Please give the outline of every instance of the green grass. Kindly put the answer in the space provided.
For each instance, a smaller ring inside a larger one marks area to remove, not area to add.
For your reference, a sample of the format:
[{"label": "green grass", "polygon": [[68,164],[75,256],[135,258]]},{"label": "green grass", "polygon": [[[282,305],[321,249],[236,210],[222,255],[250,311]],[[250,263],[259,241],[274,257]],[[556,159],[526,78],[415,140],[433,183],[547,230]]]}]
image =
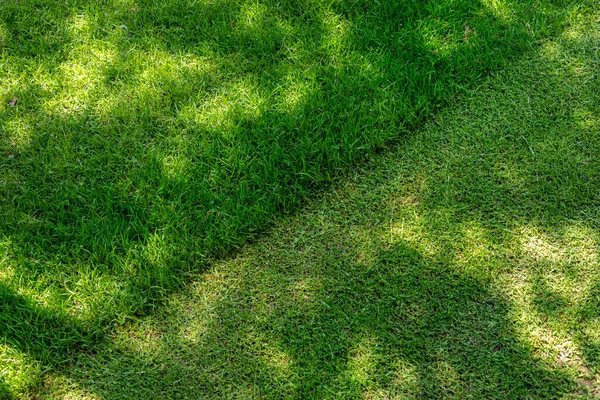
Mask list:
[{"label": "green grass", "polygon": [[379,156],[299,214],[285,218],[270,233],[231,258],[198,275],[186,289],[169,297],[165,307],[154,315],[120,327],[103,346],[81,356],[73,368],[46,376],[40,397],[140,398],[455,398],[459,399],[592,398],[600,392],[600,278],[600,20],[597,14],[576,16],[578,23],[510,67],[485,80],[478,89],[462,97],[460,104],[438,115],[422,129],[406,137],[387,155]]},{"label": "green grass", "polygon": [[[421,124],[481,78],[559,30],[578,6],[559,1],[455,0],[384,2],[332,0],[273,1],[100,1],[4,0],[0,10],[0,396],[21,396],[50,371],[66,371],[81,353],[89,353],[113,329],[157,308],[166,295],[215,259],[243,245],[280,216],[291,211],[352,164],[367,159]],[[473,173],[458,169],[458,179],[476,179]],[[461,194],[475,203],[477,191]],[[434,146],[443,155],[443,140]]]},{"label": "green grass", "polygon": [[561,35],[490,78],[413,134],[405,136],[391,153],[376,157],[298,214],[287,217],[254,244],[198,275],[187,288],[170,296],[164,308],[153,315],[122,326],[103,345],[81,356],[72,368],[46,375],[39,397],[129,399],[166,398],[293,398],[304,399],[353,398],[592,399],[600,392],[600,16],[596,13],[574,16],[576,23]]}]

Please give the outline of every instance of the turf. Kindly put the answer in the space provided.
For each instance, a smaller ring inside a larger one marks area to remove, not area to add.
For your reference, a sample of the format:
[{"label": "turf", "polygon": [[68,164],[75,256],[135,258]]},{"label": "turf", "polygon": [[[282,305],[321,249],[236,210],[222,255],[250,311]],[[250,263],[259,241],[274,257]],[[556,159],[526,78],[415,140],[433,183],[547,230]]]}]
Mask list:
[{"label": "turf", "polygon": [[496,1],[448,0],[385,2],[331,0],[327,1],[100,1],[4,0],[0,6],[0,340],[2,347],[0,393],[22,395],[49,370],[64,370],[82,352],[91,352],[108,331],[158,307],[165,295],[213,260],[239,247],[355,163],[371,158],[391,141],[401,138],[485,76],[561,29],[577,5],[555,1]]},{"label": "turf", "polygon": [[596,12],[571,16],[575,23],[561,35],[483,82],[478,89],[463,95],[459,104],[440,113],[422,128],[403,138],[389,154],[377,156],[296,215],[288,216],[254,244],[196,276],[187,288],[170,296],[165,306],[153,315],[119,327],[104,344],[82,354],[75,365],[46,375],[36,394],[43,398],[108,398],[112,399],[183,398],[353,398],[560,399],[594,398],[600,394],[600,280],[600,15]]}]

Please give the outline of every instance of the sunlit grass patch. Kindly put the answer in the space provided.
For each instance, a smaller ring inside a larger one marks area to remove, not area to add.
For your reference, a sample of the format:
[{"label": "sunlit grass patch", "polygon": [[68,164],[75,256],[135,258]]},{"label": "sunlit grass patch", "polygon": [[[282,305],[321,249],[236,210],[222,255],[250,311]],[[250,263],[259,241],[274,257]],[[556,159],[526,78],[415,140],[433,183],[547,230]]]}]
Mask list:
[{"label": "sunlit grass patch", "polygon": [[0,363],[2,363],[2,367],[0,370],[0,398],[10,398],[11,393],[23,395],[35,384],[40,373],[40,364],[25,353],[21,352],[14,348],[8,345],[0,345]]}]

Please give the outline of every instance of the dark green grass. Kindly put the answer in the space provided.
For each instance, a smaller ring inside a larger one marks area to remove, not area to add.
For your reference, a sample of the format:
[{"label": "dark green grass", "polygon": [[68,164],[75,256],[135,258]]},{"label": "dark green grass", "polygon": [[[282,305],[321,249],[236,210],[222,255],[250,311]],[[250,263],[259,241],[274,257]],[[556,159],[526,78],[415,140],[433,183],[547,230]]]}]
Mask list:
[{"label": "dark green grass", "polygon": [[331,192],[296,215],[287,217],[268,234],[233,257],[198,275],[187,288],[171,296],[162,310],[135,323],[122,325],[105,345],[81,356],[75,367],[47,375],[39,395],[47,398],[164,399],[288,399],[594,399],[600,394],[600,23],[598,10],[592,15],[576,15],[576,26],[486,81],[461,101],[400,142],[396,148],[332,187]]},{"label": "dark green grass", "polygon": [[240,246],[280,215],[293,209],[316,187],[329,182],[347,166],[372,154],[418,125],[478,79],[560,29],[569,7],[547,1],[509,1],[448,0],[381,2],[361,1],[82,1],[32,1],[10,0],[0,3],[0,338],[4,347],[3,376],[18,376],[19,365],[36,364],[40,372],[72,361],[112,327],[151,310],[165,294],[181,283],[186,273],[204,268],[208,261]]}]

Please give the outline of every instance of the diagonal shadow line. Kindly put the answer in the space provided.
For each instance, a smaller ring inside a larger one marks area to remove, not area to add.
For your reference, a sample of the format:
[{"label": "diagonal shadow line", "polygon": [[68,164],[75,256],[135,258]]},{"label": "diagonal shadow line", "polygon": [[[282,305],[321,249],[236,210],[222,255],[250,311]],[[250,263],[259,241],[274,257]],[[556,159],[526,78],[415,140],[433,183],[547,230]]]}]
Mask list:
[{"label": "diagonal shadow line", "polygon": [[[49,357],[49,363],[60,363],[63,357],[59,355],[57,360],[52,361],[52,358],[62,351],[69,355],[71,350],[78,348],[86,341],[86,334],[76,320],[50,313],[46,310],[33,306],[23,298],[10,292],[9,288],[5,288],[4,305],[6,312],[14,314],[20,322],[7,325],[1,332],[14,345],[41,358]],[[130,203],[125,195],[117,214],[137,214],[145,216],[143,204]],[[134,243],[139,240],[143,242],[147,233],[142,230],[141,234],[135,234],[133,238]],[[136,284],[131,284],[131,292],[139,288]],[[417,39],[416,45],[419,49],[424,46]],[[244,124],[253,125],[253,121],[239,121]],[[152,277],[149,287],[157,286]],[[31,329],[33,323],[37,323],[40,327]],[[66,221],[65,225],[73,224],[73,221]],[[416,97],[410,101],[420,101]],[[275,114],[272,119],[280,119]],[[293,203],[289,208],[293,208],[297,203]],[[152,291],[147,286],[142,289]],[[218,242],[221,238],[216,238],[214,242]],[[54,254],[47,254],[51,259]],[[160,288],[159,292],[163,292],[164,288]],[[280,165],[284,171],[285,165]],[[150,297],[160,297],[152,294]],[[96,322],[101,325],[103,321]],[[29,240],[32,236],[27,235]],[[69,335],[73,336],[69,340]]]}]

